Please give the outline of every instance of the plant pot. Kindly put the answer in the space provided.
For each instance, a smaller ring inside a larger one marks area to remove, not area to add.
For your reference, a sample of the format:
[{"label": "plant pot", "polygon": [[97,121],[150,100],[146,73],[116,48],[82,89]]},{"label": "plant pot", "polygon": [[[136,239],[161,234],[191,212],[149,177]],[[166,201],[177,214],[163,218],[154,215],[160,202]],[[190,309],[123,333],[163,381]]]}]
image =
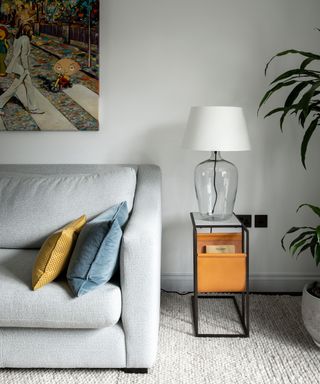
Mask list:
[{"label": "plant pot", "polygon": [[304,286],[302,298],[302,316],[305,327],[313,339],[316,345],[320,348],[320,298],[314,296],[307,291],[314,283],[309,283]]}]

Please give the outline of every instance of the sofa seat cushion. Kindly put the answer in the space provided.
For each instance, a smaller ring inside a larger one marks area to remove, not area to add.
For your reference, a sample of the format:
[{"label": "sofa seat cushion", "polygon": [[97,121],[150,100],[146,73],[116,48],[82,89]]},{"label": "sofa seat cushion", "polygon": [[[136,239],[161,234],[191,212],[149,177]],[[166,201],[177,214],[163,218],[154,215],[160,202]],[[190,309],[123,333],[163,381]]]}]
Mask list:
[{"label": "sofa seat cushion", "polygon": [[100,328],[112,326],[119,321],[121,313],[121,292],[119,286],[114,283],[108,283],[82,297],[74,298],[65,279],[56,281],[49,284],[37,291],[31,291],[31,285],[32,267],[39,250],[28,250],[0,249],[0,327],[21,327],[44,328]]}]

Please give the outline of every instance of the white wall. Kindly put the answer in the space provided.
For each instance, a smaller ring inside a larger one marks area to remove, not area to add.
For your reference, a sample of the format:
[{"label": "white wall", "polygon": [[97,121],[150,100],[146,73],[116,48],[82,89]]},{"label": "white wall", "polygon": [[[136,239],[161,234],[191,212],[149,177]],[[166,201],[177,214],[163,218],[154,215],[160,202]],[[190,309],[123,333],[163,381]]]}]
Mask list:
[{"label": "white wall", "polygon": [[[311,216],[307,213],[295,214],[296,207],[303,202],[320,204],[319,187],[319,149],[313,142],[308,157],[308,173],[302,168],[299,158],[301,131],[294,120],[286,125],[285,134],[280,133],[277,118],[264,120],[256,115],[257,105],[267,86],[263,73],[265,63],[276,52],[289,48],[318,51],[320,33],[313,28],[319,27],[320,2],[316,0],[120,0],[102,0],[101,57],[101,129],[100,133],[3,133],[0,137],[0,163],[155,163],[161,166],[163,173],[163,283],[170,288],[187,288],[191,282],[192,260],[191,230],[188,212],[197,208],[193,188],[193,169],[197,163],[208,157],[207,153],[191,152],[181,149],[180,145],[190,105],[239,105],[244,107],[252,143],[252,151],[245,153],[224,153],[226,158],[236,163],[239,169],[239,189],[235,211],[243,213],[265,213],[269,215],[269,229],[251,229],[251,272],[256,289],[294,289],[307,278],[318,273],[310,256],[305,256],[296,261],[282,251],[280,245],[280,237],[291,225],[309,223]],[[270,71],[270,80],[296,62],[293,57],[276,61]],[[274,97],[271,107],[281,100]],[[313,141],[320,141],[318,133]]]}]

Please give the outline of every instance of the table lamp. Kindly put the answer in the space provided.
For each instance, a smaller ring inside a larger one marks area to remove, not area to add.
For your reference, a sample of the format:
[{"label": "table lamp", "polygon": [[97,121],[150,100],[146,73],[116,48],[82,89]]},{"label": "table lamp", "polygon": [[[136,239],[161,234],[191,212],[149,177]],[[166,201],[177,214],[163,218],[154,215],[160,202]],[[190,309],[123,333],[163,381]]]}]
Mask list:
[{"label": "table lamp", "polygon": [[238,107],[224,106],[202,106],[191,108],[186,131],[183,142],[184,147],[192,150],[203,151],[211,151],[211,157],[207,160],[197,165],[195,169],[194,179],[195,183],[195,190],[201,216],[206,220],[227,220],[232,216],[236,197],[238,182],[238,172],[235,165],[223,159],[220,154],[220,151],[243,151],[250,150],[250,144],[245,120],[242,108]]}]

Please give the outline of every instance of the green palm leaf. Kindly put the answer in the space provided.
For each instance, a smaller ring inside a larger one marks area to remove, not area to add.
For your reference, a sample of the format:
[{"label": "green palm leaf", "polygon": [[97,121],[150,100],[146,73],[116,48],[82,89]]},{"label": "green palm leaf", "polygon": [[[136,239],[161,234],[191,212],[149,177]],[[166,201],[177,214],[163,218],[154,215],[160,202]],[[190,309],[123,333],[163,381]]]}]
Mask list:
[{"label": "green palm leaf", "polygon": [[[298,212],[301,208],[306,206],[310,208],[316,215],[320,217],[320,208],[316,206],[310,204],[304,203],[305,204],[301,204],[298,208],[296,212]],[[312,228],[315,229],[317,228]],[[288,231],[287,233],[289,233]]]},{"label": "green palm leaf", "polygon": [[301,66],[300,64],[300,69],[305,69],[309,64],[315,60],[317,59],[309,57],[302,61]]},{"label": "green palm leaf", "polygon": [[305,122],[308,117],[311,113],[320,113],[320,108],[318,105],[320,104],[317,102],[313,102],[311,103],[310,103],[307,109],[307,112],[304,111],[303,108],[299,114],[298,120],[301,125],[303,129],[304,128]]},{"label": "green palm leaf", "polygon": [[310,242],[306,244],[299,250],[299,251],[297,255],[297,257],[303,252],[308,249],[310,248],[311,242]]},{"label": "green palm leaf", "polygon": [[281,240],[281,244],[283,249],[286,250],[284,243],[284,241],[287,235],[288,235],[303,229],[309,229],[313,230],[316,228],[308,226],[304,226],[302,227],[293,227],[288,230],[282,238]]},{"label": "green palm leaf", "polygon": [[320,245],[318,244],[316,245],[315,254],[315,261],[317,266],[319,265],[320,261]]},{"label": "green palm leaf", "polygon": [[297,105],[293,105],[290,107],[285,108],[285,109],[280,119],[280,128],[282,132],[283,130],[283,125],[285,118],[291,109],[293,109],[293,112],[292,110],[291,114],[295,113],[296,115],[297,111]]},{"label": "green palm leaf", "polygon": [[[285,249],[284,244],[284,240],[287,235],[305,229],[304,231],[299,234],[296,238],[291,241],[289,248],[290,253],[294,256],[296,255],[297,257],[303,252],[310,249],[312,256],[315,260],[317,267],[320,263],[320,224],[316,227],[311,227],[307,226],[301,227],[293,227],[289,229],[282,239],[281,242],[282,247]],[[307,206],[309,208],[320,218],[320,207],[315,206],[310,204],[302,204],[298,207],[297,212],[303,207]]]},{"label": "green palm leaf", "polygon": [[306,118],[310,113],[311,111],[309,107],[309,109],[306,117],[304,110],[301,111],[298,118],[299,122],[304,129],[304,123],[305,125]]},{"label": "green palm leaf", "polygon": [[266,93],[263,97],[259,105],[258,110],[258,114],[261,107],[269,98],[273,93],[284,87],[292,85],[297,81],[291,80],[293,81],[283,82],[276,85],[266,92]]},{"label": "green palm leaf", "polygon": [[284,105],[286,107],[292,106],[292,104],[296,99],[299,95],[302,90],[310,84],[309,82],[303,82],[301,83],[297,83],[299,84],[295,86],[290,93],[287,98]]},{"label": "green palm leaf", "polygon": [[[310,235],[315,235],[314,234],[314,231],[308,231],[301,233],[299,236],[292,241],[289,247],[290,251],[297,243],[299,243],[303,238],[305,242],[306,241],[310,238]],[[308,236],[308,237],[306,240],[305,237]],[[312,237],[314,236],[311,236]]]},{"label": "green palm leaf", "polygon": [[283,51],[275,55],[270,59],[265,68],[265,75],[266,75],[268,68],[271,62],[277,57],[283,56],[289,54],[299,54],[306,57],[310,58],[314,58],[316,60],[320,60],[320,56],[312,53],[293,49],[291,49],[289,50]]},{"label": "green palm leaf", "polygon": [[320,227],[319,225],[316,229],[317,241],[319,245],[320,243]]},{"label": "green palm leaf", "polygon": [[315,78],[316,80],[320,78],[319,73],[318,75],[317,71],[312,71],[304,69],[302,69],[298,68],[300,69],[295,69],[289,70],[285,72],[279,76],[274,80],[271,83],[271,85],[280,81],[285,80],[289,80],[287,79],[293,76],[297,79],[295,80],[301,79],[301,77],[308,77]]},{"label": "green palm leaf", "polygon": [[305,114],[306,116],[307,114],[309,105],[312,98],[317,89],[320,85],[320,81],[316,81],[312,86],[303,96],[298,104],[303,110]]},{"label": "green palm leaf", "polygon": [[295,254],[299,248],[303,246],[306,242],[307,241],[311,239],[312,237],[311,235],[310,237],[302,240],[294,245],[290,251],[291,251],[292,255],[296,255]]},{"label": "green palm leaf", "polygon": [[312,241],[311,240],[310,249],[311,253],[314,258],[315,256],[315,251],[317,243],[317,241],[315,237],[314,237]]},{"label": "green palm leaf", "polygon": [[264,116],[264,118],[268,117],[276,113],[282,112],[286,109],[283,107],[278,107],[280,108],[276,108],[272,110]]},{"label": "green palm leaf", "polygon": [[289,49],[278,53],[271,58],[266,65],[265,70],[265,76],[270,64],[275,58],[291,54],[300,55],[301,61],[299,68],[290,69],[276,77],[270,84],[269,89],[264,95],[258,107],[258,115],[261,108],[273,94],[286,87],[292,87],[289,91],[284,103],[281,107],[274,108],[267,113],[264,117],[269,117],[279,112],[279,120],[281,132],[283,130],[283,126],[286,119],[289,114],[297,117],[298,121],[302,128],[305,128],[306,122],[309,122],[301,144],[300,152],[302,165],[306,168],[306,155],[308,146],[320,120],[320,102],[319,98],[320,92],[320,71],[316,70],[315,67],[311,68],[311,64],[320,62],[320,54],[293,49]]},{"label": "green palm leaf", "polygon": [[301,146],[301,160],[304,167],[306,169],[305,159],[306,155],[307,148],[310,140],[314,132],[317,127],[319,119],[319,117],[318,117],[312,121],[306,131],[304,135],[303,140]]}]

